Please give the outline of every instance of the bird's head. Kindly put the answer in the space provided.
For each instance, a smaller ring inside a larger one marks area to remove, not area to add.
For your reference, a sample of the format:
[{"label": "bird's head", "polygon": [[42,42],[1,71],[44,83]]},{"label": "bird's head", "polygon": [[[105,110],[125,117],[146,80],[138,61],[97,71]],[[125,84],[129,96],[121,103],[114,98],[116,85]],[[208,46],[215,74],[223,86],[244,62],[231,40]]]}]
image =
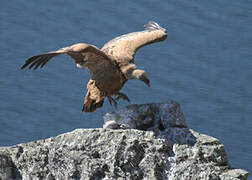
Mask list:
[{"label": "bird's head", "polygon": [[132,73],[132,77],[133,79],[137,79],[143,81],[149,88],[151,84],[150,85],[150,81],[145,71],[143,70],[134,70]]}]

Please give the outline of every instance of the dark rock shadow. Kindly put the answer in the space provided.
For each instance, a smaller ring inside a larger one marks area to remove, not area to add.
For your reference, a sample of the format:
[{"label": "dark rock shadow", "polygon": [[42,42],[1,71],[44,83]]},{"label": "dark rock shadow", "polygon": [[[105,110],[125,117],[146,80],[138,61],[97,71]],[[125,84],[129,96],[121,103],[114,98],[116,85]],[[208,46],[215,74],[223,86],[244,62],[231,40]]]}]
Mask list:
[{"label": "dark rock shadow", "polygon": [[7,155],[3,154],[0,154],[0,180],[6,180],[4,179],[13,180],[21,180],[23,179],[21,174],[19,170],[13,162],[11,158]]}]

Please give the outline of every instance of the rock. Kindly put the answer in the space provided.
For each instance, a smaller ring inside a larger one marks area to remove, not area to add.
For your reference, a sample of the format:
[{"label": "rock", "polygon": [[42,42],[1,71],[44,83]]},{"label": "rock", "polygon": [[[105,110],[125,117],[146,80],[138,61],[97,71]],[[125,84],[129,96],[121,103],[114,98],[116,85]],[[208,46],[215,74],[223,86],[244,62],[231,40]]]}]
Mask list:
[{"label": "rock", "polygon": [[107,113],[104,117],[104,128],[113,128],[115,127],[110,127],[112,124],[117,128],[122,125],[130,128],[142,130],[149,130],[158,129],[163,130],[169,128],[179,127],[182,128],[186,128],[187,126],[184,119],[184,116],[180,108],[179,103],[172,101],[165,103],[156,103],[137,105],[130,105],[126,107],[126,109],[116,111],[116,112]]},{"label": "rock", "polygon": [[240,169],[232,169],[228,164],[227,156],[224,149],[224,145],[220,143],[218,139],[206,135],[200,134],[188,128],[185,122],[183,114],[178,103],[174,102],[160,103],[128,106],[126,109],[104,115],[104,128],[92,129],[79,129],[51,138],[13,146],[0,148],[0,179],[23,179],[28,180],[45,179],[49,180],[60,179],[82,179],[86,180],[91,179],[151,179],[169,179],[173,180],[190,179],[247,179],[248,172]]},{"label": "rock", "polygon": [[195,144],[195,139],[189,131],[185,122],[184,116],[181,110],[179,103],[172,101],[165,103],[157,103],[137,105],[131,105],[126,107],[126,109],[120,110],[115,112],[107,113],[104,117],[104,124],[103,128],[118,129],[118,128],[123,129],[137,129],[146,131],[150,131],[154,132],[157,138],[164,138],[168,140],[172,146],[176,141],[176,143],[189,144]]}]

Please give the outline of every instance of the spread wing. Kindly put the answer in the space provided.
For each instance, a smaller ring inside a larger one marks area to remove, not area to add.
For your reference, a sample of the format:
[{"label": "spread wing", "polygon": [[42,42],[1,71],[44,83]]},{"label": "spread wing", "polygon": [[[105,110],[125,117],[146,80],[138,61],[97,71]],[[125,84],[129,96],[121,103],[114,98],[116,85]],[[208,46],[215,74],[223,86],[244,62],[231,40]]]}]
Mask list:
[{"label": "spread wing", "polygon": [[20,68],[23,69],[29,65],[29,69],[37,69],[38,67],[43,68],[46,63],[54,57],[61,54],[66,54],[70,56],[75,62],[79,67],[84,67],[88,68],[91,73],[94,74],[99,71],[100,71],[106,67],[112,66],[111,62],[108,58],[106,54],[105,54],[96,47],[95,46],[83,43],[79,43],[71,46],[65,47],[58,50],[34,56],[25,61],[25,64]]},{"label": "spread wing", "polygon": [[136,51],[143,46],[156,42],[162,41],[166,39],[167,35],[166,30],[157,24],[156,22],[151,21],[143,27],[145,27],[145,31],[135,32],[131,33],[120,36],[112,40],[105,44],[101,50],[113,59],[119,62],[123,62],[127,63],[133,61]]}]

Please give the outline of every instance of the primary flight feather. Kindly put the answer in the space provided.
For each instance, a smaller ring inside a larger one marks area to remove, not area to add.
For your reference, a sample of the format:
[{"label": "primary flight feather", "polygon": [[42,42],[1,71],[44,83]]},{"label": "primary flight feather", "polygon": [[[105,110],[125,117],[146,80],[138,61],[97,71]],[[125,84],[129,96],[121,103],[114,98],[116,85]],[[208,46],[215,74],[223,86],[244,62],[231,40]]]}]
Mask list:
[{"label": "primary flight feather", "polygon": [[[151,21],[145,25],[145,29],[139,32],[135,32],[120,36],[108,42],[100,49],[95,46],[89,44],[83,43],[74,44],[74,45],[62,48],[58,50],[34,56],[28,59],[21,68],[22,69],[28,66],[29,69],[37,69],[38,67],[42,68],[51,58],[61,54],[66,54],[72,58],[76,64],[78,68],[88,68],[92,76],[87,85],[87,91],[82,111],[87,112],[93,112],[98,108],[102,107],[105,97],[107,97],[110,103],[116,106],[118,99],[122,98],[123,99],[129,101],[129,98],[125,94],[120,92],[121,89],[128,80],[133,79],[138,79],[150,86],[150,81],[144,70],[137,69],[134,60],[134,56],[137,50],[143,46],[156,42],[163,41],[167,38],[166,30],[157,24],[156,22]],[[115,95],[115,99],[111,97]]]}]

